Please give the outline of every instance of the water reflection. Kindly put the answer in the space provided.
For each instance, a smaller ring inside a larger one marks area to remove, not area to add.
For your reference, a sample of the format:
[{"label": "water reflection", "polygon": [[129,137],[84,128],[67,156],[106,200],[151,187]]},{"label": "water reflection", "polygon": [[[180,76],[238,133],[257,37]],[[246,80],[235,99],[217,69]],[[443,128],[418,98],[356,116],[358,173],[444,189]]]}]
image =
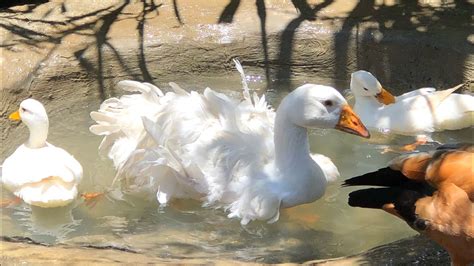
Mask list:
[{"label": "water reflection", "polygon": [[[25,236],[39,242],[89,246],[107,246],[140,252],[148,255],[169,258],[229,258],[249,261],[274,262],[291,261],[298,262],[354,254],[393,241],[416,234],[402,222],[392,218],[382,212],[347,207],[347,195],[353,188],[340,189],[340,184],[344,179],[383,167],[398,154],[392,153],[380,154],[387,145],[400,145],[412,142],[414,138],[372,132],[373,138],[369,141],[332,130],[316,130],[310,132],[311,152],[324,154],[332,159],[339,169],[342,178],[330,185],[324,197],[313,203],[283,210],[279,221],[274,224],[256,221],[242,228],[238,220],[228,219],[225,211],[202,207],[200,202],[191,200],[176,200],[165,208],[160,208],[154,199],[125,195],[111,189],[110,185],[115,173],[110,161],[98,155],[97,148],[101,139],[87,131],[92,122],[89,117],[89,112],[97,109],[99,102],[78,103],[77,108],[61,110],[61,118],[57,112],[51,112],[50,122],[51,126],[49,141],[70,151],[83,165],[85,172],[80,192],[106,192],[94,206],[87,206],[81,198],[68,208],[39,210],[23,204],[3,208],[0,216],[2,236]],[[184,88],[201,91],[207,86],[235,97],[240,97],[240,78],[236,75],[228,78],[202,77],[198,80],[175,79]],[[433,139],[442,142],[472,141],[473,128],[464,130],[436,133],[432,135]],[[2,148],[2,154],[10,153],[27,138],[27,129],[20,125],[18,136]],[[285,93],[277,94],[273,89],[266,98],[276,107]],[[249,81],[250,86],[259,91],[266,85],[253,76]],[[4,191],[1,198],[7,198],[12,195]],[[301,85],[306,79],[292,81]],[[158,85],[167,91],[167,85]],[[312,79],[312,82],[329,83]]]},{"label": "water reflection", "polygon": [[74,219],[72,213],[72,206],[57,208],[46,209],[32,206],[25,204],[20,204],[20,205],[8,208],[4,208],[2,212],[2,235],[7,236],[18,236],[29,237],[38,242],[47,243],[57,243],[70,238],[69,234],[75,231],[80,224],[81,220]]}]

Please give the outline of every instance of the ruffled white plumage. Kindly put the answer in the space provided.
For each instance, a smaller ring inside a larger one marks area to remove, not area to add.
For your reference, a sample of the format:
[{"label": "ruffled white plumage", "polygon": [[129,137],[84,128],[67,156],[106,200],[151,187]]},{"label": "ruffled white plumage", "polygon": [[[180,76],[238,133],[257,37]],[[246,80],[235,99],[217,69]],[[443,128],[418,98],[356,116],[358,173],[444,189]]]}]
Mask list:
[{"label": "ruffled white plumage", "polygon": [[[249,97],[240,102],[207,88],[201,95],[195,92],[187,93],[175,84],[171,84],[174,91],[163,95],[159,88],[153,87],[154,95],[162,95],[160,99],[145,93],[123,96],[119,99],[108,100],[102,104],[99,112],[94,112],[90,115],[98,124],[91,127],[92,132],[99,135],[106,135],[100,147],[101,150],[109,149],[109,156],[119,170],[118,174],[126,190],[137,192],[155,192],[160,203],[165,205],[171,197],[185,198],[198,198],[205,197],[205,203],[209,205],[229,207],[235,196],[240,193],[242,187],[249,186],[248,182],[255,182],[256,177],[249,180],[248,176],[261,169],[274,158],[273,139],[273,124],[275,113],[267,106],[264,97],[253,96],[254,105]],[[141,85],[139,82],[123,81],[118,84],[119,88],[130,84]],[[119,124],[122,130],[116,130]]]},{"label": "ruffled white plumage", "polygon": [[[121,188],[127,192],[150,195],[154,193],[160,204],[167,204],[171,198],[192,198],[202,200],[206,206],[221,207],[229,211],[229,217],[239,217],[243,224],[256,219],[272,222],[278,220],[280,207],[288,207],[313,201],[322,196],[328,182],[336,179],[339,175],[336,167],[329,158],[322,155],[313,155],[314,162],[308,153],[306,129],[295,127],[304,143],[302,151],[307,153],[305,158],[291,158],[296,162],[288,169],[279,169],[275,164],[275,147],[274,138],[275,112],[268,105],[263,96],[251,95],[244,82],[243,100],[236,100],[208,88],[201,94],[193,91],[188,93],[175,84],[170,82],[173,91],[164,94],[156,87],[150,84],[128,81],[120,81],[118,87],[132,87],[140,93],[106,100],[97,112],[92,112],[91,117],[98,123],[90,128],[93,133],[105,136],[100,149],[107,152],[118,170],[116,178],[120,180]],[[332,88],[321,86],[321,90],[328,92],[336,101],[347,104],[343,98]],[[318,90],[318,85],[307,86],[299,92],[311,89]]]}]

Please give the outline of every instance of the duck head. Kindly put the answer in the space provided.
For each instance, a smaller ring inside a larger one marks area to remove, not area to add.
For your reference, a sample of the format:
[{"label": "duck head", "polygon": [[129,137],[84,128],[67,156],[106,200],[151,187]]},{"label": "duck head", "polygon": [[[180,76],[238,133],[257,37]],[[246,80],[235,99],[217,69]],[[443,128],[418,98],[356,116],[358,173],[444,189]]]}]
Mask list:
[{"label": "duck head", "polygon": [[386,105],[391,104],[395,102],[395,97],[382,87],[378,80],[369,72],[362,70],[352,73],[350,87],[352,91],[355,96],[374,97],[381,103]]},{"label": "duck head", "polygon": [[39,148],[45,146],[46,140],[48,133],[49,122],[48,117],[46,111],[44,107],[39,101],[32,99],[27,99],[22,101],[18,110],[10,115],[9,118],[12,120],[20,120],[28,127],[30,132],[30,136],[28,141],[26,145],[31,148]]},{"label": "duck head", "polygon": [[348,133],[357,135],[366,138],[370,137],[369,132],[360,119],[355,113],[341,94],[334,88],[328,86],[307,84],[299,87],[289,94],[285,99],[288,118],[296,125],[306,128],[334,128]]}]

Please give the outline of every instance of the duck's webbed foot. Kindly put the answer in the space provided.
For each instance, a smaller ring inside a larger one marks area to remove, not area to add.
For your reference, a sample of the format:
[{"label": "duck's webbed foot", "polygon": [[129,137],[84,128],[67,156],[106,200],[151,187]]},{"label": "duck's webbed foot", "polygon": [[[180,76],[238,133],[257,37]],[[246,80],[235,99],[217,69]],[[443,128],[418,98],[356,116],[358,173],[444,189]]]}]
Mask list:
[{"label": "duck's webbed foot", "polygon": [[80,196],[83,200],[84,198],[85,205],[90,208],[93,208],[102,198],[105,194],[105,192],[84,192],[86,193],[81,193]]},{"label": "duck's webbed foot", "polygon": [[415,142],[401,146],[389,147],[385,147],[381,153],[384,154],[390,152],[401,153],[406,152],[410,152],[415,151],[418,146],[426,144],[428,142],[432,142],[432,140],[429,136],[423,135],[418,135]]},{"label": "duck's webbed foot", "polygon": [[14,196],[13,198],[7,199],[1,199],[0,202],[0,208],[4,208],[20,204],[22,200],[21,199],[21,198]]}]

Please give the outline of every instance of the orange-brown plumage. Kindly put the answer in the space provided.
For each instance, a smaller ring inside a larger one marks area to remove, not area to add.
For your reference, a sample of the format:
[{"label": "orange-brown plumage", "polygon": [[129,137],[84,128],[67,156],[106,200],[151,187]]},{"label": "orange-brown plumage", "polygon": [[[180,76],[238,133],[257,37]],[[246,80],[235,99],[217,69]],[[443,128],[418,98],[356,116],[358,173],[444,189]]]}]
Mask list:
[{"label": "orange-brown plumage", "polygon": [[441,184],[448,183],[452,183],[464,190],[468,194],[471,201],[474,201],[474,153],[467,151],[451,151],[443,154],[438,158],[434,159],[430,164],[426,172],[426,181],[438,188]]},{"label": "orange-brown plumage", "polygon": [[425,177],[427,167],[430,163],[432,155],[425,153],[422,154],[416,154],[416,156],[402,156],[395,159],[392,163],[391,168],[395,170],[399,170],[404,175],[410,179],[419,181],[423,181]]},{"label": "orange-brown plumage", "polygon": [[369,185],[386,186],[386,188],[373,188],[354,191],[349,196],[349,205],[368,208],[379,208],[404,220],[414,229],[426,235],[446,249],[450,255],[454,265],[466,265],[474,262],[474,145],[455,145],[453,146],[442,146],[435,151],[415,154],[403,155],[393,160],[389,168],[384,168],[374,172],[346,180],[344,185],[348,186],[361,185]]},{"label": "orange-brown plumage", "polygon": [[403,175],[412,180],[421,182],[425,181],[436,188],[440,185],[446,182],[453,183],[467,192],[471,201],[474,201],[474,145],[463,145],[455,149],[445,149],[427,152],[403,155],[394,159],[391,163],[390,167],[394,170],[400,171]]}]

